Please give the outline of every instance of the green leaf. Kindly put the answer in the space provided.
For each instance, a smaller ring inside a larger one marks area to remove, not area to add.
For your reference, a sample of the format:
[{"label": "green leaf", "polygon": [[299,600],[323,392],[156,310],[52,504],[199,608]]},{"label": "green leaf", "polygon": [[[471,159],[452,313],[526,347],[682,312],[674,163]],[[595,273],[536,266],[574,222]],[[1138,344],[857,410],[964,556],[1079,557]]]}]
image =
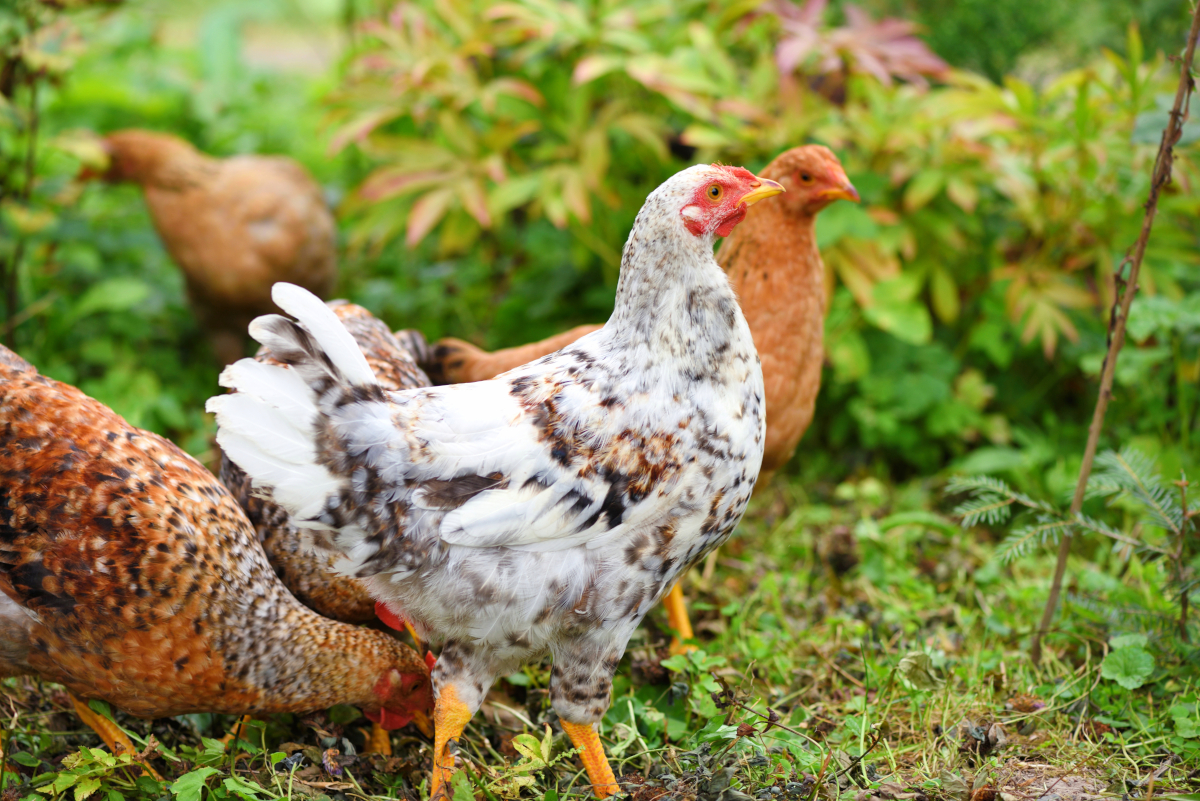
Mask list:
[{"label": "green leaf", "polygon": [[169,788],[179,801],[199,801],[202,789],[208,777],[219,772],[213,767],[202,767],[193,770],[179,777]]},{"label": "green leaf", "polygon": [[936,196],[945,184],[945,175],[938,171],[928,170],[918,174],[909,184],[905,191],[903,203],[905,210],[911,213],[923,207]]},{"label": "green leaf", "polygon": [[542,756],[542,747],[540,742],[532,735],[525,732],[514,737],[512,741],[513,748],[523,757],[530,760],[535,769],[539,769],[544,766],[548,760],[544,760]]},{"label": "green leaf", "polygon": [[958,289],[948,270],[937,264],[932,270],[930,276],[930,296],[935,313],[942,322],[951,323],[957,319],[961,308]]},{"label": "green leaf", "polygon": [[36,767],[40,764],[38,759],[28,752],[15,752],[10,755],[10,759],[21,765],[29,767]]},{"label": "green leaf", "polygon": [[94,776],[85,776],[74,786],[74,795],[75,801],[83,801],[99,789],[101,783],[99,778]]},{"label": "green leaf", "polygon": [[50,786],[55,794],[60,793],[73,785],[80,777],[78,774],[66,772],[58,775]]},{"label": "green leaf", "polygon": [[1148,643],[1148,638],[1145,634],[1134,633],[1114,637],[1110,639],[1109,644],[1111,649],[1115,651],[1124,648],[1131,647],[1135,647],[1144,649]]},{"label": "green leaf", "polygon": [[1174,722],[1177,736],[1187,739],[1200,738],[1200,724],[1195,719],[1180,717],[1175,717]]},{"label": "green leaf", "polygon": [[689,665],[686,655],[681,654],[677,654],[661,661],[661,666],[673,672],[685,672]]},{"label": "green leaf", "polygon": [[450,784],[452,789],[453,801],[475,801],[475,789],[471,781],[464,770],[458,770],[452,776]]},{"label": "green leaf", "polygon": [[1114,681],[1127,689],[1133,690],[1142,686],[1153,672],[1155,665],[1152,655],[1141,647],[1129,646],[1110,652],[1102,663],[1101,676]]},{"label": "green leaf", "polygon": [[243,798],[249,799],[255,801],[260,793],[267,793],[267,790],[255,782],[238,776],[232,776],[223,780],[223,784],[227,789]]},{"label": "green leaf", "polygon": [[915,689],[919,691],[935,690],[943,686],[943,681],[934,674],[934,668],[932,660],[928,654],[921,652],[914,652],[903,657],[898,665],[897,670],[903,679]]},{"label": "green leaf", "polygon": [[119,312],[128,311],[145,302],[151,294],[151,287],[145,282],[135,278],[121,277],[114,277],[102,281],[89,288],[70,311],[70,319],[74,321],[96,312]]},{"label": "green leaf", "polygon": [[924,344],[929,342],[932,336],[932,320],[928,310],[923,304],[913,299],[921,286],[918,278],[910,275],[903,275],[875,284],[871,292],[873,303],[862,310],[864,318],[873,325],[910,344]]},{"label": "green leaf", "polygon": [[360,710],[352,706],[344,704],[339,704],[330,708],[328,712],[329,718],[332,723],[339,725],[343,725],[350,723],[363,717]]}]

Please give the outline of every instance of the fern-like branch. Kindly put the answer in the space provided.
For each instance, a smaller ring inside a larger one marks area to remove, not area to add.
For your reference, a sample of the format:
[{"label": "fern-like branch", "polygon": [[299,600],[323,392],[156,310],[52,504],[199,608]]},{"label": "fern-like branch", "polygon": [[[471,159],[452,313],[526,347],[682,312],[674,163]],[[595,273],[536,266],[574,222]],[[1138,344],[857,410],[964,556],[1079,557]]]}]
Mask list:
[{"label": "fern-like branch", "polygon": [[1072,534],[1075,526],[1074,522],[1068,519],[1039,515],[1038,523],[1015,530],[998,546],[996,557],[1001,563],[1006,565],[1033,552],[1037,548],[1052,544],[1057,545],[1063,533]]},{"label": "fern-like branch", "polygon": [[1013,504],[1048,514],[1059,514],[1054,507],[1044,502],[1035,500],[1011,488],[1006,482],[991,476],[955,476],[947,483],[947,492],[953,494],[968,493],[969,497],[954,510],[953,514],[962,518],[962,525],[968,528],[980,524],[997,525],[1007,521],[1011,515]]},{"label": "fern-like branch", "polygon": [[1097,457],[1097,471],[1089,485],[1089,491],[1094,486],[1101,494],[1125,493],[1137,500],[1144,509],[1149,523],[1173,533],[1178,534],[1183,524],[1183,514],[1177,497],[1171,488],[1164,486],[1151,459],[1133,448],[1127,447],[1120,452],[1106,451]]},{"label": "fern-like branch", "polygon": [[1101,535],[1118,542],[1132,546],[1141,552],[1151,552],[1161,556],[1167,556],[1171,553],[1165,549],[1142,540],[1133,538],[1104,522],[1078,512],[1073,519],[1076,524],[1084,530]]}]

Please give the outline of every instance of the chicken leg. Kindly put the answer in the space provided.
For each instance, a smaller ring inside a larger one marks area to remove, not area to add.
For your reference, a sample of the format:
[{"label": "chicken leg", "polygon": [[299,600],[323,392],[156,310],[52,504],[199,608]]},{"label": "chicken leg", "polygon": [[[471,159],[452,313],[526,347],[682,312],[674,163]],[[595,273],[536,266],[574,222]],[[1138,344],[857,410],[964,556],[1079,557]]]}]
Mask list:
[{"label": "chicken leg", "polygon": [[453,684],[448,684],[440,688],[435,704],[434,715],[434,760],[430,794],[431,801],[442,801],[453,797],[453,791],[446,786],[455,768],[454,756],[449,753],[449,742],[460,737],[472,716],[469,706],[460,700],[457,690]]},{"label": "chicken leg", "polygon": [[576,724],[561,718],[561,724],[574,746],[580,750],[580,758],[585,767],[595,795],[599,798],[605,798],[620,791],[615,776],[609,764],[595,727],[590,724]]},{"label": "chicken leg", "polygon": [[685,643],[695,637],[690,621],[680,582],[677,582],[663,599],[663,604],[666,610],[670,627],[677,633],[677,637],[672,639],[670,646],[670,652],[675,655],[686,653],[696,650],[696,646]]},{"label": "chicken leg", "polygon": [[106,717],[94,711],[83,701],[68,693],[77,716],[98,735],[114,755],[124,751],[142,763],[142,767],[151,777],[160,782],[164,780],[153,768],[138,757],[138,750],[122,729]]},{"label": "chicken leg", "polygon": [[227,747],[237,739],[242,737],[245,731],[246,724],[254,720],[253,716],[247,714],[242,716],[234,725],[227,734],[219,740]]}]

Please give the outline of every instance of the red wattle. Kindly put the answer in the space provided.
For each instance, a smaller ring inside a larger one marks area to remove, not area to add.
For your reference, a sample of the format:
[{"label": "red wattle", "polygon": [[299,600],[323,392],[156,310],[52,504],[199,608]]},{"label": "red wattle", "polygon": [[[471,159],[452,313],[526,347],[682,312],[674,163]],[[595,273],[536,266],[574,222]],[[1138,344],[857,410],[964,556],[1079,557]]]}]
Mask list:
[{"label": "red wattle", "polygon": [[375,612],[378,618],[386,625],[391,628],[402,631],[405,630],[406,619],[401,615],[394,612],[382,601],[375,602]]},{"label": "red wattle", "polygon": [[388,731],[400,728],[408,724],[412,720],[412,716],[399,713],[384,708],[374,711],[364,710],[364,714],[367,719],[379,724]]}]

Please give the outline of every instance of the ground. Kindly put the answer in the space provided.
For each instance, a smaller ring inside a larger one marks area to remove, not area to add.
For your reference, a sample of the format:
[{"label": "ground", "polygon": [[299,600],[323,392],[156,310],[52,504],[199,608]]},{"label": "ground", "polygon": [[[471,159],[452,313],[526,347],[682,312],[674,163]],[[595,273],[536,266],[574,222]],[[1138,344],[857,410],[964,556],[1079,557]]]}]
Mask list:
[{"label": "ground", "polygon": [[[1106,641],[1075,625],[1052,636],[1041,666],[1030,664],[1028,636],[1047,587],[1052,557],[1041,555],[1003,567],[991,558],[999,533],[960,529],[948,512],[954,504],[927,482],[895,487],[870,479],[835,487],[778,478],[753,504],[735,539],[685,581],[702,650],[669,658],[665,616],[656,610],[639,632],[622,664],[602,734],[615,771],[635,799],[917,801],[1078,801],[1116,794],[1144,798],[1197,791],[1196,738],[1174,700],[1194,700],[1196,678],[1166,678],[1131,693],[1101,675]],[[115,714],[137,742],[158,744],[153,763],[169,784],[165,787],[97,748],[98,739],[78,723],[62,690],[24,677],[5,681],[4,745],[10,756],[3,801],[55,798],[156,799],[421,798],[429,772],[431,744],[410,728],[393,733],[394,757],[358,754],[366,721],[348,707],[303,717],[280,716],[251,731],[237,763],[218,741],[233,718],[198,715],[149,722]],[[499,681],[460,746],[467,769],[455,778],[455,799],[561,798],[588,794],[586,779],[548,704],[548,668],[541,664]]]}]

